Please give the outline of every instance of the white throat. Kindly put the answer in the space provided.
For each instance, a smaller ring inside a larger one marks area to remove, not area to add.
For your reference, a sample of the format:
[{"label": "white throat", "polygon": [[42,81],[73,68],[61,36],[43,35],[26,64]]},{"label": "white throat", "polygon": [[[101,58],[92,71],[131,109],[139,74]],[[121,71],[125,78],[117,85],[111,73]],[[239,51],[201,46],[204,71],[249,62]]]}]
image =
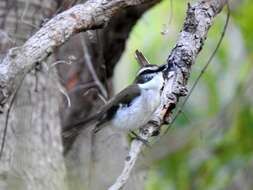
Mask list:
[{"label": "white throat", "polygon": [[156,76],[155,75],[153,79],[147,82],[142,84],[138,84],[138,85],[141,89],[150,90],[156,90],[160,91],[161,87],[162,88],[164,81],[163,76],[161,71],[160,74],[159,72]]}]

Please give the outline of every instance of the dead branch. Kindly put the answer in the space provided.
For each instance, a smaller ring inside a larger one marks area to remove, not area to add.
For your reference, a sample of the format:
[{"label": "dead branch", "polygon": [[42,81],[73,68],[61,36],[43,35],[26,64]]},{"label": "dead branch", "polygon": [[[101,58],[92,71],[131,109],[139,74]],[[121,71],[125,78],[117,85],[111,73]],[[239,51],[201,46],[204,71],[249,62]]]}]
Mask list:
[{"label": "dead branch", "polygon": [[24,77],[24,75],[34,67],[36,63],[40,63],[52,53],[54,49],[66,42],[72,35],[76,33],[98,28],[105,26],[112,17],[118,12],[126,7],[133,6],[145,3],[151,3],[155,0],[119,0],[109,1],[111,0],[95,1],[90,0],[85,3],[77,5],[57,15],[49,21],[36,33],[29,39],[25,43],[23,46],[10,49],[0,65],[0,108],[2,108],[8,100],[10,96],[16,89],[20,80]]},{"label": "dead branch", "polygon": [[[172,112],[176,105],[180,97],[187,95],[187,89],[186,87],[190,72],[191,67],[194,63],[197,56],[203,47],[208,31],[212,24],[214,18],[222,9],[226,3],[226,0],[200,0],[199,2],[193,5],[188,4],[187,14],[184,22],[183,27],[176,45],[168,57],[167,62],[167,68],[165,72],[165,77],[166,81],[162,95],[162,99],[161,104],[153,116],[152,120],[141,130],[139,136],[144,139],[147,140],[158,133],[161,125],[170,119]],[[125,161],[124,169],[113,185],[108,190],[117,190],[122,188],[126,184],[127,180],[140,152],[141,152],[143,143],[134,139],[131,145],[129,153]]]},{"label": "dead branch", "polygon": [[83,36],[81,38],[81,43],[83,48],[84,60],[85,63],[95,83],[98,87],[100,91],[98,94],[99,94],[99,97],[104,97],[101,99],[106,99],[108,98],[108,94],[106,89],[102,83],[99,79],[99,77],[97,75],[93,65],[91,59],[89,52],[89,50],[87,46],[86,42]]}]

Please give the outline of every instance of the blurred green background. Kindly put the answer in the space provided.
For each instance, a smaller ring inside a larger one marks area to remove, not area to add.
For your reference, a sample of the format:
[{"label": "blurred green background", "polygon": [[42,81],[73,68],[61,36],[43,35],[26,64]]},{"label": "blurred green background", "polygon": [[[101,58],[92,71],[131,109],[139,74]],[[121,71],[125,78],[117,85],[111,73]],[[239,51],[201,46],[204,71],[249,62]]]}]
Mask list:
[{"label": "blurred green background", "polygon": [[[253,56],[253,0],[235,0],[230,2],[231,14],[228,28],[222,44],[213,60],[186,104],[181,115],[177,119],[169,133],[173,140],[167,141],[170,143],[158,145],[166,147],[164,156],[153,161],[148,173],[146,186],[147,190],[193,190],[253,189],[253,143],[253,72],[252,68]],[[138,65],[134,58],[134,51],[139,48],[153,64],[164,64],[169,53],[175,44],[182,25],[186,10],[188,1],[180,0],[166,0],[147,12],[137,24],[131,34],[124,54],[116,69],[114,80],[117,92],[133,81]],[[222,13],[216,17],[214,24],[211,28],[204,46],[193,67],[188,87],[190,88],[209,57],[214,50],[222,32],[226,18],[226,8]],[[154,145],[160,142],[154,139]],[[161,138],[169,138],[167,135]]]}]

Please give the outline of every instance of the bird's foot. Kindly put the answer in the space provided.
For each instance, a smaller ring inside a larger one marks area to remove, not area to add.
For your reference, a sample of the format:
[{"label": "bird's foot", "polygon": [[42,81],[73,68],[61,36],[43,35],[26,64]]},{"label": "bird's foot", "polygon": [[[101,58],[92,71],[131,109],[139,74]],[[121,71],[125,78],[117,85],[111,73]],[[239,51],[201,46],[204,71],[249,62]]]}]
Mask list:
[{"label": "bird's foot", "polygon": [[135,131],[130,130],[130,134],[131,134],[134,136],[130,138],[141,141],[143,144],[150,148],[151,148],[150,144],[149,143],[146,139],[144,139],[134,132]]}]

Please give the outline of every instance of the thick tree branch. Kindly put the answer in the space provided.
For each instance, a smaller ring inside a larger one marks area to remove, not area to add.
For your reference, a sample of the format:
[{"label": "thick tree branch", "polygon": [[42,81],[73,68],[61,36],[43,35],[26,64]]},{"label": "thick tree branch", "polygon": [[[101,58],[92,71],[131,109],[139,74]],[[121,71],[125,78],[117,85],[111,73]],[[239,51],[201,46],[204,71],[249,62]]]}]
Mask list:
[{"label": "thick tree branch", "polygon": [[110,19],[118,12],[124,8],[141,4],[153,2],[153,0],[119,0],[109,1],[111,0],[94,1],[90,0],[83,4],[77,5],[66,11],[56,16],[48,22],[23,45],[23,46],[10,49],[0,65],[0,107],[3,107],[14,90],[17,87],[20,80],[27,72],[33,68],[36,63],[40,63],[52,53],[54,49],[58,47],[68,40],[72,35],[79,32],[102,27],[107,24]]},{"label": "thick tree branch", "polygon": [[[188,4],[188,8],[187,13],[181,33],[175,47],[174,47],[167,60],[167,68],[164,74],[166,80],[163,92],[162,93],[162,99],[161,104],[153,116],[152,121],[147,124],[140,132],[140,137],[147,140],[158,132],[162,124],[170,118],[172,111],[175,107],[180,97],[187,95],[187,90],[186,86],[190,73],[191,66],[193,65],[197,56],[203,47],[206,36],[215,16],[220,12],[226,3],[226,0],[200,0],[199,2],[193,5]],[[140,152],[141,152],[143,143],[134,139],[131,145],[130,151],[126,159],[124,168],[121,174],[113,185],[108,190],[116,190],[120,189],[124,186],[137,159]]]}]

